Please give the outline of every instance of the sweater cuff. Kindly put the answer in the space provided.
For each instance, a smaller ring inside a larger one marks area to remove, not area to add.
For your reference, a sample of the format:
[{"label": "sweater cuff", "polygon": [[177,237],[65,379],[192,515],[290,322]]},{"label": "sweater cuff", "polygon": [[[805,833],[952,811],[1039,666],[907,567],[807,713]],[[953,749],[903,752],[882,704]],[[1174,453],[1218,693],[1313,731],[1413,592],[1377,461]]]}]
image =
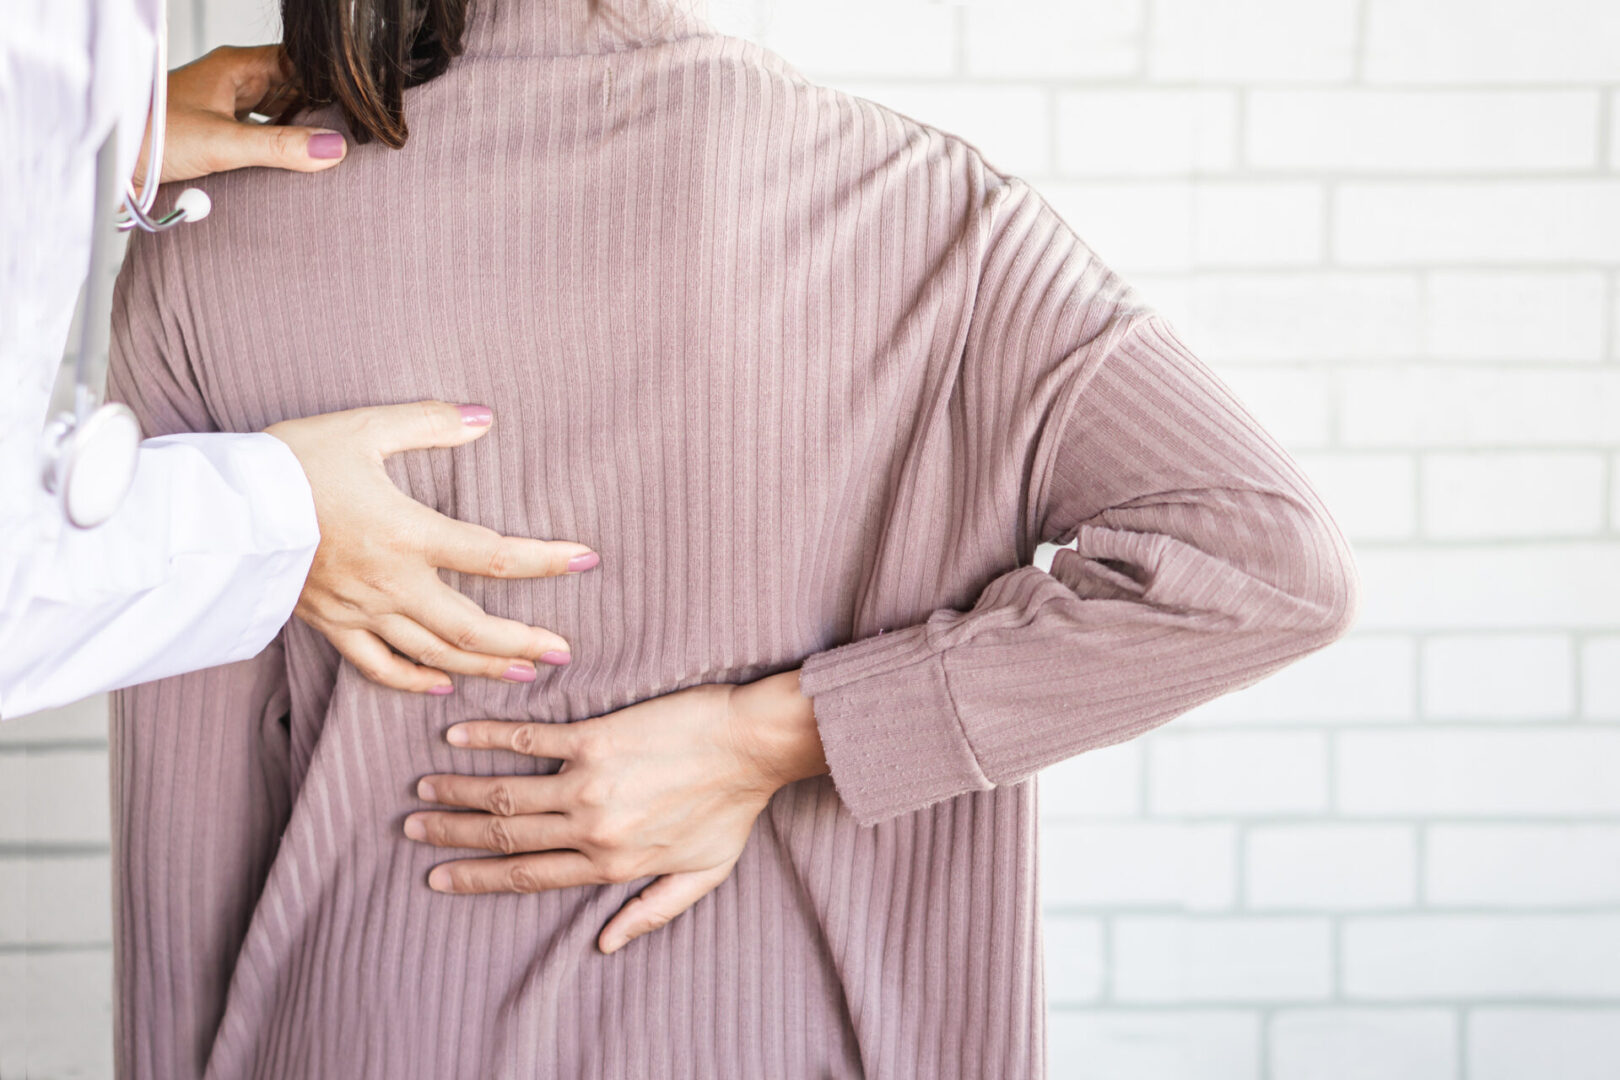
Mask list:
[{"label": "sweater cuff", "polygon": [[949,693],[942,654],[929,648],[925,623],[868,638],[807,657],[800,669],[800,691],[813,699],[817,724],[831,776],[841,800],[860,825],[867,826],[966,792],[991,789],[970,746]]}]

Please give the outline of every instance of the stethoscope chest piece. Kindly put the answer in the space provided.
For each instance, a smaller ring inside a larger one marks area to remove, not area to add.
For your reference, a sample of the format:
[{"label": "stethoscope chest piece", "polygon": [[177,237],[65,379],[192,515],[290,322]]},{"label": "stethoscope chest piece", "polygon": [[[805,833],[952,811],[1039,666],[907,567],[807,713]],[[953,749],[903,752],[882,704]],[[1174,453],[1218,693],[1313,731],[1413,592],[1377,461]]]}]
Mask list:
[{"label": "stethoscope chest piece", "polygon": [[78,528],[94,528],[110,518],[124,499],[133,483],[141,440],[137,419],[128,407],[118,403],[100,406],[81,423],[68,414],[52,421],[46,429],[42,480],[47,491],[57,497],[67,522]]}]

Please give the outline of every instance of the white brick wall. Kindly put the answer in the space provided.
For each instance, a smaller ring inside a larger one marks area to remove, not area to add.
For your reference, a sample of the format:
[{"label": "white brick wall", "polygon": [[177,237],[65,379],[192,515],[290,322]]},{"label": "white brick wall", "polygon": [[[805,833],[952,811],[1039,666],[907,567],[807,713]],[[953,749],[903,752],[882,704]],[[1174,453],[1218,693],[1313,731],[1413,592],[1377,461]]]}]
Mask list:
[{"label": "white brick wall", "polygon": [[1287,1009],[1276,1014],[1271,1025],[1271,1077],[1275,1080],[1433,1080],[1456,1075],[1456,1019],[1442,1009],[1324,1009]]},{"label": "white brick wall", "polygon": [[[1041,781],[1053,1080],[1615,1080],[1620,1070],[1620,414],[1620,6],[1606,0],[711,0],[721,25],[766,41],[814,76],[961,133],[1002,166],[1031,178],[1084,237],[1164,310],[1316,478],[1360,552],[1366,589],[1362,623],[1344,643],[1141,740],[1059,766]],[[105,809],[55,797],[104,785],[102,720],[94,707],[0,729],[0,1076],[106,1076]],[[262,0],[172,3],[176,57],[220,41],[262,39],[274,22]]]}]

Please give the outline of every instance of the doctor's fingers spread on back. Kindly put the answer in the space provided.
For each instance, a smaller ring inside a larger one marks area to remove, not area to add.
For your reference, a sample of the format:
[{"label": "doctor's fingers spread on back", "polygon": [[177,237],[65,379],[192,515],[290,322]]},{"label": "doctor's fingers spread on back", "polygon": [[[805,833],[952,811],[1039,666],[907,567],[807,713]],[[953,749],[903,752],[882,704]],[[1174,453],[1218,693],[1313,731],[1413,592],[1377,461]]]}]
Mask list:
[{"label": "doctor's fingers spread on back", "polygon": [[598,555],[584,544],[508,537],[439,515],[398,490],[384,469],[384,458],[404,450],[454,447],[473,441],[489,431],[494,416],[488,408],[431,401],[351,410],[278,423],[265,430],[291,447],[310,481],[321,539],[295,613],[321,633],[369,679],[402,690],[440,694],[452,691],[448,672],[526,682],[536,679],[535,663],[564,664],[572,657],[568,641],[551,631],[492,616],[440,579],[439,568],[493,577],[534,578],[584,572],[598,564]]}]

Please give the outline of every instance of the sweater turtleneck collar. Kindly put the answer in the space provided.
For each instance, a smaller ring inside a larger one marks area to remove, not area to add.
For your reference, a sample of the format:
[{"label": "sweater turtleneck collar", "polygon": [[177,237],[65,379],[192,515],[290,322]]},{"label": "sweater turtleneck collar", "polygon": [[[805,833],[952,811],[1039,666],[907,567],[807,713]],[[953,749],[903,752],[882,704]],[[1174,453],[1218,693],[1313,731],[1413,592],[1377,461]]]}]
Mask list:
[{"label": "sweater turtleneck collar", "polygon": [[702,14],[703,0],[473,0],[465,42],[465,55],[478,57],[571,56],[616,52],[653,44],[716,34],[716,30]]}]

